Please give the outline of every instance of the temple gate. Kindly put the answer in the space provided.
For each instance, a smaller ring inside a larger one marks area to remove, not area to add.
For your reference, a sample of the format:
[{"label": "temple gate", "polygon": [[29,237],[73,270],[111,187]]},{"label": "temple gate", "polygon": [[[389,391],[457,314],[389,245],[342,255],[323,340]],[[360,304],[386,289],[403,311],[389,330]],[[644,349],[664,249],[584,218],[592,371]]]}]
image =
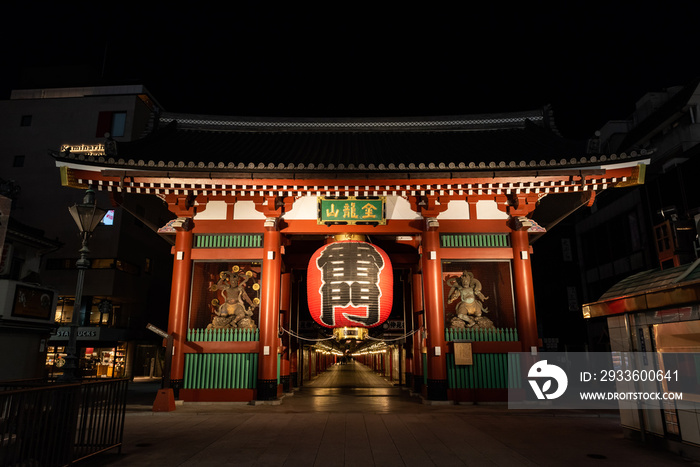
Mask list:
[{"label": "temple gate", "polygon": [[[547,110],[498,115],[403,119],[272,119],[160,114],[160,125],[142,140],[110,145],[110,154],[88,155],[66,151],[54,153],[66,186],[91,187],[124,195],[159,196],[174,218],[158,231],[173,238],[173,273],[168,333],[175,337],[170,380],[178,398],[188,401],[274,400],[302,383],[304,378],[353,351],[359,361],[376,362],[393,372],[398,364],[408,387],[430,400],[506,400],[508,352],[528,351],[539,346],[531,269],[531,240],[576,208],[592,203],[599,190],[643,182],[644,156],[587,154],[585,144],[565,140],[556,133]],[[355,310],[342,312],[366,330],[347,331],[334,337],[325,327],[337,327],[331,315],[323,315],[321,325],[313,324],[309,307],[307,267],[314,252],[338,236],[360,236],[386,253],[395,284],[393,302],[383,325],[373,304],[359,314],[361,305],[371,302],[372,285],[353,285],[348,278],[338,282],[336,298]],[[380,357],[368,351],[371,345],[382,340],[390,328],[387,323],[400,327],[398,343]],[[310,343],[324,341],[332,352],[311,355]]]}]

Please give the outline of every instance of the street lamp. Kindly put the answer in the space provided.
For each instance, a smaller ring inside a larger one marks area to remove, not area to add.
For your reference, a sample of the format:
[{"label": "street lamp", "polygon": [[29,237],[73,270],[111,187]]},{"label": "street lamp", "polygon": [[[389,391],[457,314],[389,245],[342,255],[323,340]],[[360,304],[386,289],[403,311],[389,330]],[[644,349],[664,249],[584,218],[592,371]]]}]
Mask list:
[{"label": "street lamp", "polygon": [[81,241],[80,257],[76,263],[78,273],[76,290],[68,344],[66,351],[66,362],[63,368],[63,374],[57,379],[61,382],[75,382],[80,380],[78,365],[79,359],[77,355],[77,331],[79,324],[79,319],[85,271],[90,266],[90,262],[87,258],[89,251],[87,244],[92,233],[105,215],[107,211],[96,206],[95,193],[90,186],[86,191],[82,203],[74,205],[68,209],[80,231]]}]

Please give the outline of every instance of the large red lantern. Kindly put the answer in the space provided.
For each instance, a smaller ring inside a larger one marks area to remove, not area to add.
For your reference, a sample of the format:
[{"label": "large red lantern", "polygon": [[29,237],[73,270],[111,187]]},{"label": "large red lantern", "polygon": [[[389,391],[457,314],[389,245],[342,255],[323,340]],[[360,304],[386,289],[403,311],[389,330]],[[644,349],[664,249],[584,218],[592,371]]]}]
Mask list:
[{"label": "large red lantern", "polygon": [[363,241],[350,240],[330,243],[317,250],[311,257],[307,271],[307,291],[309,307],[312,318],[320,325],[331,328],[348,327],[363,327],[368,328],[381,325],[390,316],[393,299],[393,271],[389,257],[380,247]]}]

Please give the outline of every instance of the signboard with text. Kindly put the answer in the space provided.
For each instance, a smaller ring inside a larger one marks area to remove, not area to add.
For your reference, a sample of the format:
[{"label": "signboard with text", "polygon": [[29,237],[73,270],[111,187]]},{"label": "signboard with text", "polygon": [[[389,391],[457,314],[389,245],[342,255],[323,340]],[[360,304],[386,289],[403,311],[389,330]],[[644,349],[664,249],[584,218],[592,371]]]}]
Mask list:
[{"label": "signboard with text", "polygon": [[318,224],[327,224],[360,225],[365,224],[386,225],[385,208],[385,197],[318,197]]},{"label": "signboard with text", "polygon": [[454,342],[454,357],[455,365],[473,365],[472,345],[471,343],[463,342]]}]

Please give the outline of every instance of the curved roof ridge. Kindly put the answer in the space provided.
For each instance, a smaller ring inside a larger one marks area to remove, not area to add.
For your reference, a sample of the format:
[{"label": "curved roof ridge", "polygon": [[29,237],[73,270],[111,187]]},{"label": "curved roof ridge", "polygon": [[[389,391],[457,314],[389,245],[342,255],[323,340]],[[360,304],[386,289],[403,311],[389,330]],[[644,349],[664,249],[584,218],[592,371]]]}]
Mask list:
[{"label": "curved roof ridge", "polygon": [[543,109],[528,111],[487,114],[441,116],[395,117],[325,117],[321,118],[305,117],[252,117],[186,114],[164,112],[159,117],[160,123],[167,124],[176,121],[179,128],[188,129],[227,131],[299,131],[308,132],[325,131],[449,131],[460,131],[476,129],[482,130],[512,128],[522,128],[529,122],[543,127],[550,124]]}]

